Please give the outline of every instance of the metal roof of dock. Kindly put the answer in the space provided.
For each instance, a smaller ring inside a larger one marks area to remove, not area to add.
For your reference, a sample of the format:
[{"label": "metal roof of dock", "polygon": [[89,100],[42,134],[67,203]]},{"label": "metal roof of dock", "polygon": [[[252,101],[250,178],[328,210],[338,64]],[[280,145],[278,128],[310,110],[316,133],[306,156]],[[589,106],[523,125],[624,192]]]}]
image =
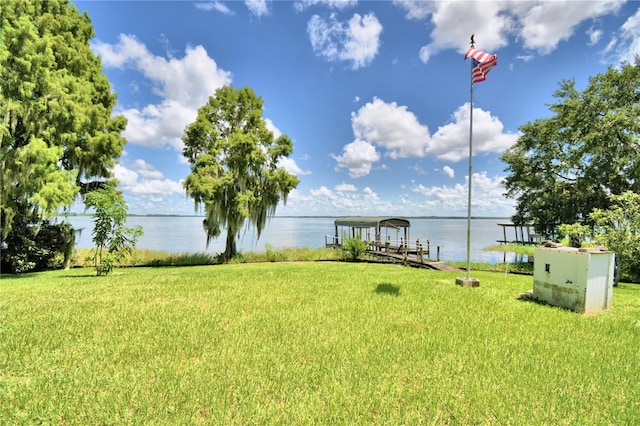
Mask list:
[{"label": "metal roof of dock", "polygon": [[377,216],[350,216],[348,217],[343,217],[335,219],[334,226],[346,226],[358,228],[380,228],[384,227],[393,228],[406,228],[410,227],[410,222],[406,219],[397,217]]}]

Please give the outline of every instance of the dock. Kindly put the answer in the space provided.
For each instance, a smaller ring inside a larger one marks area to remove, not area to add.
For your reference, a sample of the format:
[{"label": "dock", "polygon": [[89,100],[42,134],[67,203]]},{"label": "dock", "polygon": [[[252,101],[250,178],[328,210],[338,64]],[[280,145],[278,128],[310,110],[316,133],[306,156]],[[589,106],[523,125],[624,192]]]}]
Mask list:
[{"label": "dock", "polygon": [[[401,263],[408,266],[425,268],[444,271],[460,271],[460,269],[440,261],[440,247],[436,247],[436,258],[432,260],[430,241],[426,239],[424,245],[419,239],[415,241],[415,245],[409,244],[409,230],[410,224],[407,219],[394,217],[375,217],[343,217],[335,220],[335,235],[325,235],[325,246],[339,249],[343,247],[341,243],[344,238],[359,238],[368,243],[367,254],[383,262]],[[395,238],[391,234],[395,233]]]},{"label": "dock", "polygon": [[[497,225],[502,227],[503,235],[503,240],[497,240],[498,243],[505,244],[528,245],[537,245],[541,243],[541,237],[533,231],[533,224],[524,224],[502,223]],[[514,231],[514,239],[507,238],[507,229],[510,229]]]},{"label": "dock", "polygon": [[453,266],[441,261],[428,258],[420,258],[409,253],[405,254],[401,253],[402,252],[396,253],[369,249],[367,253],[373,256],[375,256],[384,261],[404,264],[413,267],[419,267],[443,271],[461,271],[461,269]]}]

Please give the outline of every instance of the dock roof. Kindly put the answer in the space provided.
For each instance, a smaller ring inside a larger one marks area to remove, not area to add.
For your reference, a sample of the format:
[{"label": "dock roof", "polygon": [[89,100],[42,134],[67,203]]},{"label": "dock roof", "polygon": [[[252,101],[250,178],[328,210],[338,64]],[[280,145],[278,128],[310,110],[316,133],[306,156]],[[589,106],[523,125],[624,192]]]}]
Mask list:
[{"label": "dock roof", "polygon": [[343,217],[335,219],[334,226],[346,226],[358,228],[380,228],[384,227],[393,228],[409,228],[410,224],[409,220],[397,217],[377,216],[351,216],[347,217]]}]

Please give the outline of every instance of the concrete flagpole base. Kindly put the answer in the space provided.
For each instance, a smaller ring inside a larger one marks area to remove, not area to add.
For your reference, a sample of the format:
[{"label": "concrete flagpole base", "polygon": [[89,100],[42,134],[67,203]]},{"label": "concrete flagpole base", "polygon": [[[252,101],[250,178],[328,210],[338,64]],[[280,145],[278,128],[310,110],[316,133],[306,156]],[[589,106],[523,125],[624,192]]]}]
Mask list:
[{"label": "concrete flagpole base", "polygon": [[481,286],[479,280],[475,278],[457,277],[456,280],[456,285],[461,285],[459,286],[470,288],[477,287]]}]

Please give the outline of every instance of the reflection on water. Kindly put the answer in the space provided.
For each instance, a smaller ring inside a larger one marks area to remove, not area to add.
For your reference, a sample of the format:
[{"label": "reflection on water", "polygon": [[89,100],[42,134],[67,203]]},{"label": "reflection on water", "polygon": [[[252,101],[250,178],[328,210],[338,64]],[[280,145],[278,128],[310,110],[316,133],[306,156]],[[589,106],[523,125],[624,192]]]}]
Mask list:
[{"label": "reflection on water", "polygon": [[[138,241],[137,247],[174,253],[199,252],[219,253],[224,251],[226,234],[224,232],[206,248],[206,237],[202,225],[202,217],[176,216],[178,217],[134,216],[128,218],[127,226],[141,225],[145,233]],[[242,251],[264,251],[267,244],[275,248],[298,247],[318,248],[324,246],[325,236],[335,234],[334,218],[322,217],[277,217],[269,221],[259,240],[253,227],[244,228],[239,235],[238,249]],[[428,219],[409,218],[411,225],[409,232],[409,241],[413,244],[417,238],[426,246],[426,240],[430,241],[432,258],[440,246],[441,259],[447,261],[464,261],[466,257],[466,219]],[[502,238],[502,230],[497,224],[505,220],[487,219],[473,219],[472,224],[471,237],[471,261],[494,263],[516,261],[516,255],[512,253],[492,252],[482,251],[484,247],[495,245],[497,240]],[[71,217],[70,220],[75,228],[84,228],[76,247],[83,248],[93,247],[91,233],[93,225],[90,217]]]}]

